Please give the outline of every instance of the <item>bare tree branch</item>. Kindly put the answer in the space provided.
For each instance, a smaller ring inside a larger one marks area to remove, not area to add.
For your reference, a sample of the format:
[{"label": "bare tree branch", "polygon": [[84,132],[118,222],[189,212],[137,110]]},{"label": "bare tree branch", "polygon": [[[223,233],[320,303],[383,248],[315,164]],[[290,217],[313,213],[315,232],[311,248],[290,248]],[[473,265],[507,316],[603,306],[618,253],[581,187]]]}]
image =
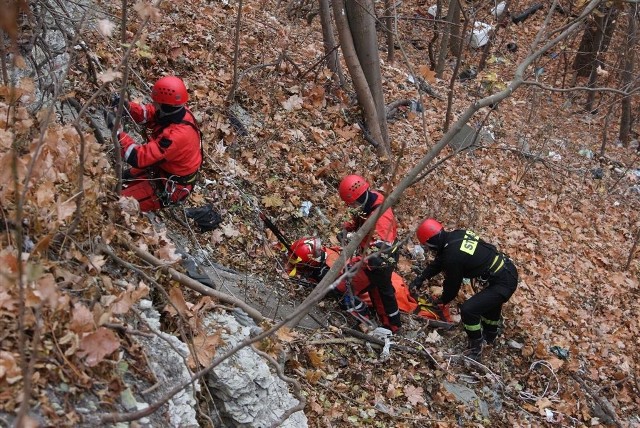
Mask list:
[{"label": "bare tree branch", "polygon": [[629,92],[618,89],[606,87],[585,87],[557,88],[550,86],[544,84],[536,81],[524,80],[521,85],[535,86],[552,92],[574,92],[578,91],[601,92],[608,92],[620,95],[624,97],[628,97],[633,95],[638,92],[640,92],[640,88],[637,88]]}]

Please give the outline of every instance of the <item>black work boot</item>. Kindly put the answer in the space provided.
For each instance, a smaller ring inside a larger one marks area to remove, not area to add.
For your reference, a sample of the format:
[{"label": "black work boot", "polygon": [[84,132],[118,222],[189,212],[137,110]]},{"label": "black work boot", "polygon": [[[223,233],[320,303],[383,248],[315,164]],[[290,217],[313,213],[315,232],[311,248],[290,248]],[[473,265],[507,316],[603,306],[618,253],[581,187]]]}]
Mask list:
[{"label": "black work boot", "polygon": [[487,345],[493,345],[498,335],[498,330],[494,331],[488,331],[485,329],[483,329],[482,336]]},{"label": "black work boot", "polygon": [[468,345],[466,350],[465,355],[475,361],[480,362],[481,361],[481,357],[484,341],[482,337],[475,339],[469,339]]}]

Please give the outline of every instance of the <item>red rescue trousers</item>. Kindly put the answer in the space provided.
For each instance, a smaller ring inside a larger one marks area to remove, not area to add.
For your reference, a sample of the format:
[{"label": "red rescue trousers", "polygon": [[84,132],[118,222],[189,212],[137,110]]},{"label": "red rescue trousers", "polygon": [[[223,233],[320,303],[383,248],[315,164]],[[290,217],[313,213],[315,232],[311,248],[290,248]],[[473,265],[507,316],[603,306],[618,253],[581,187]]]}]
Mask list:
[{"label": "red rescue trousers", "polygon": [[159,209],[182,201],[188,197],[193,187],[192,185],[182,185],[170,180],[163,178],[148,179],[146,175],[124,184],[128,187],[122,189],[122,196],[132,197],[139,201],[141,212],[145,212],[154,211]]}]

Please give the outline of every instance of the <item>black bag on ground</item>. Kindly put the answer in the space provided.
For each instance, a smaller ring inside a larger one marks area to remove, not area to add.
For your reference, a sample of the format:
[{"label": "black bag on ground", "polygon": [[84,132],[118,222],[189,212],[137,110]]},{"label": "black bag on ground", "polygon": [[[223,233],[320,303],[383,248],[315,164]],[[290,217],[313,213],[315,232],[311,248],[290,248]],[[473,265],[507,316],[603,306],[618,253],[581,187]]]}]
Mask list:
[{"label": "black bag on ground", "polygon": [[203,206],[194,208],[189,208],[185,209],[187,217],[193,219],[196,224],[200,229],[203,232],[214,230],[219,226],[222,221],[221,215],[215,210],[211,204],[208,204]]}]

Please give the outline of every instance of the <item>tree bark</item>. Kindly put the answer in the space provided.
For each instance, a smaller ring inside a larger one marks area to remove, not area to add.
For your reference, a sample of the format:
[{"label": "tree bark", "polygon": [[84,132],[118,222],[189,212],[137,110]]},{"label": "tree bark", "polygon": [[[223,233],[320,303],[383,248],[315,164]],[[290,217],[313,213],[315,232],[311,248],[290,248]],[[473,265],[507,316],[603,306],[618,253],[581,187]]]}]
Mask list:
[{"label": "tree bark", "polygon": [[385,15],[389,17],[384,20],[385,26],[385,30],[387,49],[387,60],[389,63],[393,63],[395,59],[395,43],[394,39],[395,17],[395,8],[393,4],[392,0],[384,0],[385,11]]},{"label": "tree bark", "polygon": [[345,82],[344,76],[338,58],[338,52],[336,48],[337,44],[334,37],[329,0],[319,0],[320,19],[323,37],[323,43],[325,55],[327,56],[327,66],[339,80],[340,86],[344,86]]},{"label": "tree bark", "polygon": [[351,75],[359,104],[363,111],[365,123],[371,136],[376,142],[376,149],[379,157],[383,165],[388,165],[390,158],[390,152],[384,142],[383,136],[380,128],[378,115],[373,96],[370,90],[363,70],[356,53],[344,6],[344,0],[334,0],[332,3],[335,21],[338,32],[340,43],[347,67]]},{"label": "tree bark", "polygon": [[[621,76],[621,87],[626,92],[631,92],[633,88],[633,78],[635,54],[635,47],[638,41],[637,27],[638,11],[638,4],[630,3],[628,17],[628,45],[630,48],[622,51],[624,56],[624,64]],[[624,96],[621,101],[621,111],[619,135],[619,139],[625,148],[629,145],[632,125],[632,96]]]},{"label": "tree bark", "polygon": [[448,6],[448,13],[446,18],[446,22],[438,54],[438,58],[436,68],[436,77],[441,79],[444,71],[447,54],[450,48],[450,40],[452,33],[452,25],[453,27],[456,13],[456,8],[458,8],[458,0],[450,0]]},{"label": "tree bark", "polygon": [[[605,8],[602,15],[598,14],[595,15],[596,26],[591,28],[596,32],[592,37],[593,42],[592,49],[588,57],[590,69],[589,78],[587,87],[591,88],[595,87],[598,75],[597,70],[603,64],[600,58],[602,53],[606,52],[614,30],[616,20],[619,10],[615,7]],[[596,91],[591,91],[588,93],[585,110],[591,112],[594,110],[593,105],[595,98]],[[586,37],[587,31],[584,32]]]},{"label": "tree bark", "polygon": [[386,111],[383,91],[382,90],[382,81],[380,61],[375,23],[375,12],[373,0],[365,0],[361,1],[346,1],[345,6],[349,27],[352,37],[357,57],[363,70],[367,83],[375,104],[380,130],[382,134],[382,142],[387,150],[389,149],[388,128],[386,118]]},{"label": "tree bark", "polygon": [[463,42],[464,32],[462,32],[460,24],[461,20],[461,9],[460,0],[453,0],[450,6],[453,5],[452,18],[450,22],[450,30],[449,45],[450,53],[456,57],[461,56],[461,51],[463,47]]},{"label": "tree bark", "polygon": [[600,53],[606,52],[615,26],[614,20],[617,15],[617,9],[611,8],[601,5],[598,9],[599,14],[594,14],[594,18],[588,25],[583,34],[578,51],[574,60],[573,68],[576,72],[578,77],[591,77],[599,64],[599,57]]}]

